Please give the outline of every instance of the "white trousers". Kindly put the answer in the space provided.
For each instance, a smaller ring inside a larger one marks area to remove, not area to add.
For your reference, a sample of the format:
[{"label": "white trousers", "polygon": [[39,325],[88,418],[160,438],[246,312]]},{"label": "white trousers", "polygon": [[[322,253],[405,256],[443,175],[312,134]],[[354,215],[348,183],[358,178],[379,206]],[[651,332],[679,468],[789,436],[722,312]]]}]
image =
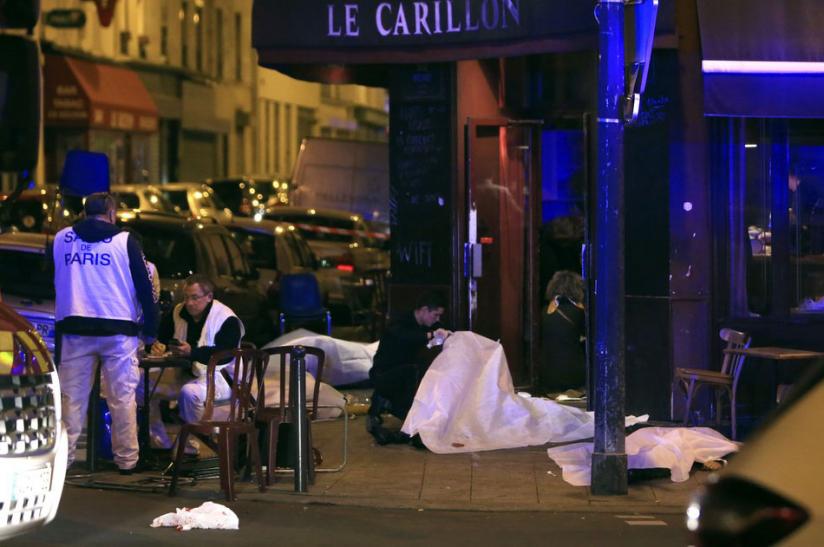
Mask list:
[{"label": "white trousers", "polygon": [[87,418],[87,410],[97,362],[101,367],[101,374],[104,380],[101,384],[112,418],[112,448],[116,465],[121,469],[130,469],[136,466],[138,459],[138,446],[135,395],[139,377],[137,353],[139,341],[137,337],[124,335],[96,336],[63,335],[58,373],[61,385],[63,422],[67,432],[69,444],[68,453],[68,466],[74,462],[77,441]]},{"label": "white trousers", "polygon": [[[172,369],[165,372],[158,384],[158,372],[152,371],[150,375],[150,390],[154,389],[150,405],[150,415],[151,419],[150,432],[154,442],[161,448],[168,448],[172,445],[163,423],[159,404],[161,400],[178,400],[178,406],[181,419],[187,423],[199,422],[204,412],[207,389],[205,375],[185,381],[181,370]],[[220,401],[229,399],[232,390],[219,370],[215,376],[215,400]],[[143,381],[138,386],[138,397],[141,404],[143,400]]]}]

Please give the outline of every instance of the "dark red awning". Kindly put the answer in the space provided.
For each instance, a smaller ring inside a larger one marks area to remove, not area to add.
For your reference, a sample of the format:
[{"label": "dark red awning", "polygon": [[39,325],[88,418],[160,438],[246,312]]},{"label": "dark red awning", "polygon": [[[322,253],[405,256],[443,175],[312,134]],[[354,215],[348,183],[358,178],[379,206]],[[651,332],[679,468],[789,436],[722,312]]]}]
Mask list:
[{"label": "dark red awning", "polygon": [[51,126],[85,127],[146,132],[155,132],[158,128],[158,111],[146,87],[135,72],[128,69],[65,56],[48,54],[45,58],[44,77],[44,124]]}]

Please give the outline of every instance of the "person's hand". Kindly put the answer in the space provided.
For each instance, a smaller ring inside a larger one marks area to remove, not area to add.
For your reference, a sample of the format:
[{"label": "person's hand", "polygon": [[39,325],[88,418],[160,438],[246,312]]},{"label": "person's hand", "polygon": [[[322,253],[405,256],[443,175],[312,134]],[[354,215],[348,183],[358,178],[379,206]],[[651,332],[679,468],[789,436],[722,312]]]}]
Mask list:
[{"label": "person's hand", "polygon": [[433,338],[435,338],[440,339],[442,343],[445,339],[451,335],[451,331],[447,331],[449,330],[442,328],[440,328],[435,330],[433,334]]},{"label": "person's hand", "polygon": [[192,348],[186,341],[180,341],[182,342],[178,345],[169,346],[169,348],[174,355],[182,356],[186,357],[190,356]]},{"label": "person's hand", "polygon": [[165,353],[167,348],[166,345],[158,341],[152,343],[150,350],[150,354],[154,356],[159,356]]}]

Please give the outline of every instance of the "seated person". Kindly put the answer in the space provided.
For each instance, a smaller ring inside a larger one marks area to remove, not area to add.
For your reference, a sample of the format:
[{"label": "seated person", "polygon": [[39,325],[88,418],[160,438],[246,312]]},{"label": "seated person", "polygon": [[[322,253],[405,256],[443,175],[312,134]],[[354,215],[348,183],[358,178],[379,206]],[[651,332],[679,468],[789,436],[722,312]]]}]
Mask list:
[{"label": "seated person", "polygon": [[572,389],[582,389],[586,382],[584,338],[585,332],[584,285],[581,276],[575,272],[563,270],[555,273],[549,282],[545,294],[548,304],[542,319],[541,360],[539,372],[539,388],[545,392],[554,392]]},{"label": "seated person", "polygon": [[[164,316],[160,326],[158,339],[151,348],[151,354],[162,354],[168,349],[172,354],[192,359],[192,371],[175,370],[166,372],[169,376],[155,388],[155,398],[178,399],[180,417],[186,422],[197,422],[202,417],[206,395],[206,365],[214,352],[237,348],[244,333],[244,325],[229,307],[214,298],[214,284],[206,275],[196,274],[186,279],[183,286],[183,302],[176,305],[171,314]],[[151,434],[153,442],[161,448],[171,448],[171,444],[162,422],[158,403],[154,402],[158,407],[152,410]],[[219,372],[215,377],[215,401],[227,400],[231,394],[229,383]]]},{"label": "seated person", "polygon": [[441,327],[440,320],[445,310],[445,301],[439,293],[426,292],[417,299],[415,308],[390,323],[381,337],[369,375],[375,387],[367,420],[367,428],[379,445],[409,442],[409,437],[399,431],[389,431],[382,426],[381,413],[386,410],[403,421],[411,407],[416,391],[427,368],[438,352],[428,349],[442,345],[451,332]]}]

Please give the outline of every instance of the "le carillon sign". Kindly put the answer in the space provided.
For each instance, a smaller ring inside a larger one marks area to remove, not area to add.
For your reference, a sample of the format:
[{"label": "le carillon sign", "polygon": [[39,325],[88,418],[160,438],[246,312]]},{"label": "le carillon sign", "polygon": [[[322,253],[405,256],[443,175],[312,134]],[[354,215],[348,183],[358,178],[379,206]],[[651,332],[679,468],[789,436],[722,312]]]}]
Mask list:
[{"label": "le carillon sign", "polygon": [[253,15],[253,41],[263,65],[298,63],[391,63],[445,61],[458,59],[516,55],[569,49],[584,41],[590,44],[598,25],[593,15],[594,2],[587,0],[255,0]]}]

